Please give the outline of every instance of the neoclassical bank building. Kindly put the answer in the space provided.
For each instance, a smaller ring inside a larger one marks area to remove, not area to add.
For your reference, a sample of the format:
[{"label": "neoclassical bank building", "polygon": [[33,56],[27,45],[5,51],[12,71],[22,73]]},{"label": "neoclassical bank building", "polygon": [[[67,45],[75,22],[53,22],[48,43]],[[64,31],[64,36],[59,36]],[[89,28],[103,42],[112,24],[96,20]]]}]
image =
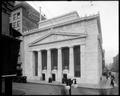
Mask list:
[{"label": "neoclassical bank building", "polygon": [[72,76],[71,77],[76,79],[78,84],[94,84],[98,85],[100,81],[100,79],[102,75],[102,63],[103,59],[102,38],[100,19],[100,17],[99,13],[97,14],[83,17],[79,17],[78,13],[75,11],[61,16],[39,22],[39,28],[28,31],[25,31],[23,35],[24,37],[24,46],[23,50],[24,54],[23,71],[23,75],[27,76],[27,81],[38,82],[36,81],[48,82],[49,77],[52,77],[53,83],[55,82],[62,83],[62,78],[68,76],[68,74]]}]

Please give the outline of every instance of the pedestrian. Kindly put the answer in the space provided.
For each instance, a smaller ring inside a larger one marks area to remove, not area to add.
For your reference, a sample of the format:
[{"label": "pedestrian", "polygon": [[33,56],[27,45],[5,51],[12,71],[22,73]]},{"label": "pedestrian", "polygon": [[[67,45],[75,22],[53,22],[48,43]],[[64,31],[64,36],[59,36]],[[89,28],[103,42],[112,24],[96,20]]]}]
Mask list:
[{"label": "pedestrian", "polygon": [[105,83],[106,87],[110,87],[111,85],[111,77],[109,76],[107,80],[106,78],[106,85]]},{"label": "pedestrian", "polygon": [[114,87],[114,83],[115,79],[114,75],[111,75],[111,86]]}]

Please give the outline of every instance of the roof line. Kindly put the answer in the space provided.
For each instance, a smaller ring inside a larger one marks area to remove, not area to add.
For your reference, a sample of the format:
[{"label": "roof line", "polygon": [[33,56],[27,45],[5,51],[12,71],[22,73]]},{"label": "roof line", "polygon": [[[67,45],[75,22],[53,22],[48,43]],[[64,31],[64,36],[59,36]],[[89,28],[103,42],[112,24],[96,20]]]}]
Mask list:
[{"label": "roof line", "polygon": [[66,14],[65,14],[55,17],[41,21],[40,23],[47,22],[45,21],[50,21],[54,19],[60,18],[71,14],[76,13],[77,16],[79,17],[78,13],[75,11],[71,12],[70,12]]},{"label": "roof line", "polygon": [[[88,20],[91,19],[98,18],[99,16],[99,14],[95,14],[93,15],[85,16],[80,18],[74,19],[76,20],[71,20],[63,23],[57,24],[53,27],[55,28],[56,27],[65,25],[77,22],[82,21]],[[52,25],[50,26],[49,26],[42,28],[37,28],[29,31],[25,31],[23,34],[24,36],[36,33],[40,31],[46,30],[50,29]]]}]

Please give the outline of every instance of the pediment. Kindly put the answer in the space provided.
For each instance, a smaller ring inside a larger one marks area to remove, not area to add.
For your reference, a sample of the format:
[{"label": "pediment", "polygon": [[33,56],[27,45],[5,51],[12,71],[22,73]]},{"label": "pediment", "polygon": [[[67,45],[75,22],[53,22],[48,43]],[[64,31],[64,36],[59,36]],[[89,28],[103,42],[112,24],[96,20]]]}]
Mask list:
[{"label": "pediment", "polygon": [[41,38],[39,38],[31,43],[29,46],[32,46],[44,44],[57,42],[71,39],[77,38],[84,35],[85,36],[87,35],[83,34],[79,34],[71,33],[67,34],[69,33],[65,33],[59,32],[61,33],[52,33],[48,34]]}]

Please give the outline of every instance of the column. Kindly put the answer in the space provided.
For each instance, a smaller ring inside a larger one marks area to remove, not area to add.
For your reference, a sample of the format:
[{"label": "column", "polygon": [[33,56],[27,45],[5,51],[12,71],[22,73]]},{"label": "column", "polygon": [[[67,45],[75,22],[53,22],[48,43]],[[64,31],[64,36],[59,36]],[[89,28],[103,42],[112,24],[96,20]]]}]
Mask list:
[{"label": "column", "polygon": [[58,76],[58,81],[61,82],[62,82],[62,52],[61,48],[58,48],[58,74],[57,78]]},{"label": "column", "polygon": [[81,70],[81,78],[85,77],[85,67],[86,69],[85,64],[85,45],[80,45],[80,60],[81,68],[80,66]]},{"label": "column", "polygon": [[47,77],[47,82],[50,76],[51,78],[51,50],[49,48],[47,51],[47,75],[46,73]]},{"label": "column", "polygon": [[70,46],[69,49],[70,54],[69,55],[69,73],[73,78],[74,76],[74,59],[73,46]]},{"label": "column", "polygon": [[38,75],[40,78],[41,80],[42,74],[42,62],[41,55],[41,51],[38,51]]}]

